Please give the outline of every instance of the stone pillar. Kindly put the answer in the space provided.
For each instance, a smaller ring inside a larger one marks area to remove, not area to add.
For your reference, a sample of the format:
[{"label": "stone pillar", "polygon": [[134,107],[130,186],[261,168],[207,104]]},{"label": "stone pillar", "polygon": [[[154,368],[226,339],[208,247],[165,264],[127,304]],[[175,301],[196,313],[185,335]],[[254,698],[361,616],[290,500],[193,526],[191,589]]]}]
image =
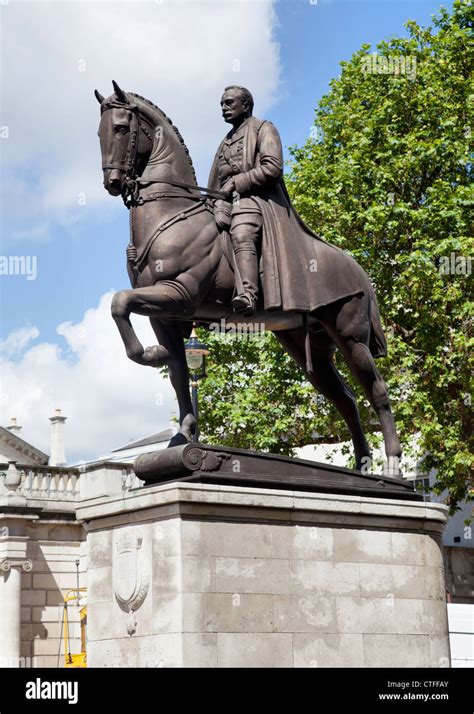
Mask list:
[{"label": "stone pillar", "polygon": [[33,567],[32,561],[28,559],[3,558],[0,562],[0,667],[19,667],[20,657],[20,633],[21,591],[21,572],[30,572]]},{"label": "stone pillar", "polygon": [[[19,500],[20,496],[0,498],[0,667],[20,667],[21,586],[21,572],[30,572],[33,568],[32,560],[27,557],[27,551],[29,538],[26,534],[26,528],[29,523],[39,517],[33,508],[30,513],[26,513],[23,507],[23,513],[19,512],[20,508],[9,505],[14,499]],[[6,501],[7,505],[2,504]]]}]

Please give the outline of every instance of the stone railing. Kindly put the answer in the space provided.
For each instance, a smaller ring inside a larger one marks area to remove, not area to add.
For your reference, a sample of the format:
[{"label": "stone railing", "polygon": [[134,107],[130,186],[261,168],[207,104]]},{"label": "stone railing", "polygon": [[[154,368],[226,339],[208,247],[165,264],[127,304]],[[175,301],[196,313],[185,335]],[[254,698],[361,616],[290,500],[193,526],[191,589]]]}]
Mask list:
[{"label": "stone railing", "polygon": [[79,469],[75,468],[59,467],[40,467],[37,466],[20,469],[22,473],[20,489],[24,496],[28,498],[47,499],[70,501],[75,501],[79,497],[80,491],[80,479],[81,475]]},{"label": "stone railing", "polygon": [[84,498],[123,492],[141,486],[143,482],[134,473],[132,464],[104,462],[76,467],[25,465],[11,461],[0,465],[0,498],[5,497],[14,505],[21,505],[19,500],[26,500],[26,505],[36,503],[43,508],[46,501],[47,507],[56,510],[75,510],[75,504]]},{"label": "stone railing", "polygon": [[73,467],[34,466],[20,464],[10,460],[7,464],[0,464],[0,496],[4,497],[14,505],[21,505],[21,500],[25,501],[25,505],[32,502],[43,502],[54,503],[61,509],[74,510],[74,504],[80,497],[80,470]]}]

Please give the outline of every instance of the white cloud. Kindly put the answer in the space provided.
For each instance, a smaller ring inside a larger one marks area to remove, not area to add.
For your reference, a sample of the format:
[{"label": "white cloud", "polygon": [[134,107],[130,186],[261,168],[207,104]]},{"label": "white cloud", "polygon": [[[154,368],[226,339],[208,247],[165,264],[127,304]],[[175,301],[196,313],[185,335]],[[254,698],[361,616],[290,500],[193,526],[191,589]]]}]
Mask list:
[{"label": "white cloud", "polygon": [[[23,427],[21,436],[49,454],[49,418],[58,406],[66,417],[66,453],[68,461],[95,458],[116,447],[168,427],[170,415],[176,404],[173,390],[168,380],[163,378],[157,370],[137,365],[127,358],[122,342],[110,313],[112,291],[102,296],[97,307],[88,310],[79,324],[65,323],[58,326],[57,331],[65,340],[64,350],[57,345],[45,342],[32,345],[25,351],[30,341],[40,336],[36,327],[21,328],[10,334],[2,344],[4,356],[0,359],[0,373],[2,377],[2,392],[0,400],[0,424],[7,425],[13,415]],[[133,323],[144,346],[157,343],[147,318],[133,315]]]},{"label": "white cloud", "polygon": [[39,331],[36,327],[32,326],[30,327],[26,327],[20,328],[10,333],[5,340],[0,341],[0,352],[6,357],[14,357],[20,355],[32,340],[36,339],[39,335]]},{"label": "white cloud", "polygon": [[[112,93],[111,79],[115,79],[127,91],[134,91],[157,103],[176,123],[190,149],[201,182],[205,182],[213,152],[226,129],[220,115],[218,102],[224,85],[232,83],[248,85],[256,97],[256,114],[264,114],[274,100],[279,81],[279,48],[272,34],[277,22],[272,2],[182,2],[167,0],[161,2],[130,0],[125,2],[12,2],[2,7],[4,72],[2,78],[3,124],[8,126],[10,138],[2,142],[5,177],[9,200],[3,209],[15,218],[16,234],[29,231],[31,239],[35,238],[34,226],[49,221],[67,225],[89,215],[78,202],[78,195],[85,192],[88,209],[110,212],[121,208],[121,201],[109,198],[103,190],[97,134],[99,108],[93,94],[94,87],[106,95]],[[37,237],[44,238],[43,227]],[[234,70],[240,61],[240,71]]]}]

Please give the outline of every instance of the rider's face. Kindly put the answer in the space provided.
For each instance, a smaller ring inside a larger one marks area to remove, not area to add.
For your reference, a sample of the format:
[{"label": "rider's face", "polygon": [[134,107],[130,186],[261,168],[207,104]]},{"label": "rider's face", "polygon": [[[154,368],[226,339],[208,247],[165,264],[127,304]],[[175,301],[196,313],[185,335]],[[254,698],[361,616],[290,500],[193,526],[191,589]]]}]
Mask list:
[{"label": "rider's face", "polygon": [[237,90],[227,90],[224,94],[221,100],[222,115],[225,121],[232,124],[237,123],[247,116],[249,111],[248,101],[242,97],[241,93]]}]

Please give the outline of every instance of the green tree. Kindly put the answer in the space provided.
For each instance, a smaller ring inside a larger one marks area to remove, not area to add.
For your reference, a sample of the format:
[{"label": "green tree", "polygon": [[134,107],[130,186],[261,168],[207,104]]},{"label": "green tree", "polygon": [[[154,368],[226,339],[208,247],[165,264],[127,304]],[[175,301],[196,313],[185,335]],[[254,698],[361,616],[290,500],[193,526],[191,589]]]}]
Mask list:
[{"label": "green tree", "polygon": [[[469,151],[472,123],[470,86],[472,11],[470,3],[457,0],[451,13],[442,8],[429,29],[408,21],[408,36],[381,42],[374,53],[366,44],[348,61],[341,63],[341,75],[330,83],[330,92],[318,103],[312,135],[304,146],[291,148],[292,162],[287,182],[294,205],[308,224],[321,236],[352,254],[370,275],[374,283],[389,344],[389,355],[378,364],[388,384],[399,432],[406,451],[411,448],[423,471],[437,469],[437,492],[447,489],[451,507],[470,493],[473,461],[468,442],[472,439],[472,303],[469,298],[472,281],[470,257],[472,245],[470,222],[472,161]],[[272,336],[226,342],[219,337],[205,335],[212,349],[208,376],[201,388],[203,438],[226,444],[291,454],[291,447],[313,442],[316,433],[331,440],[347,439],[347,431],[341,419],[325,401],[317,397]],[[356,386],[364,425],[373,432],[374,417]],[[372,441],[380,440],[379,434],[371,433]]]}]

